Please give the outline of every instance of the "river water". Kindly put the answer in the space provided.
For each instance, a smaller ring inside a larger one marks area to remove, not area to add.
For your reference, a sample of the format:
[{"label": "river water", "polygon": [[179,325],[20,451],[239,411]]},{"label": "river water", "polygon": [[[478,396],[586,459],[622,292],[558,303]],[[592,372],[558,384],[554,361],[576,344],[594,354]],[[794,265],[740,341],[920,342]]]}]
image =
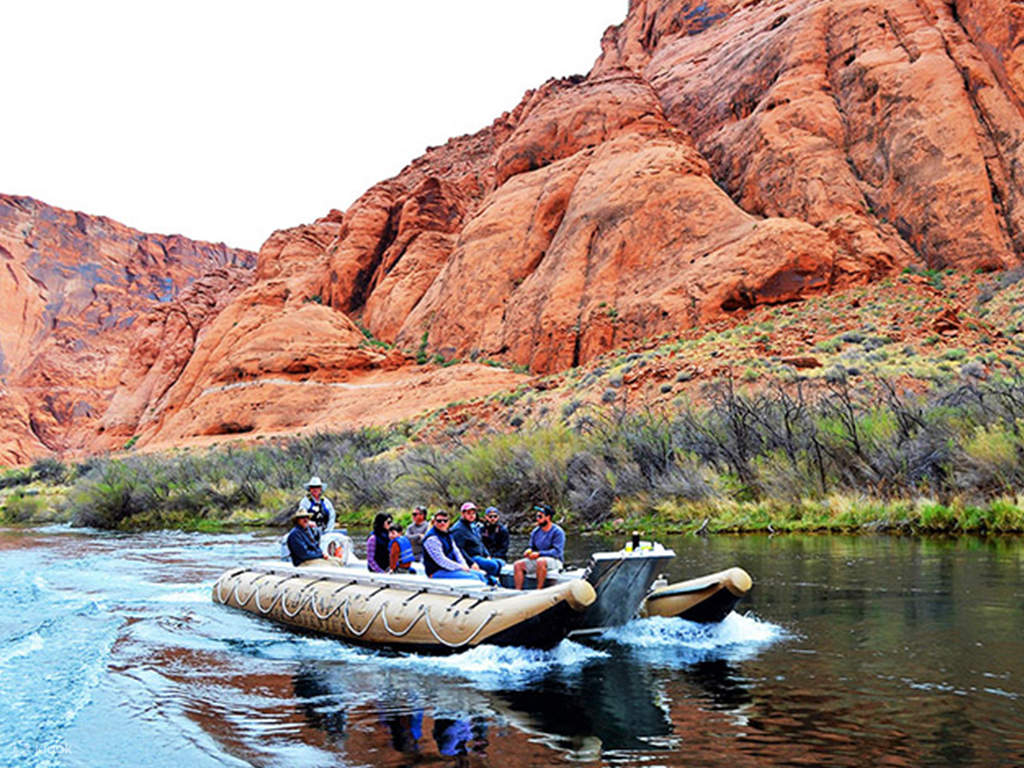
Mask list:
[{"label": "river water", "polygon": [[[600,765],[687,766],[987,766],[1024,764],[1024,544],[1019,540],[952,540],[822,536],[675,537],[664,541],[679,553],[667,572],[673,581],[739,564],[753,574],[755,591],[724,623],[711,629],[676,620],[635,622],[588,645],[566,642],[551,652],[481,648],[447,658],[387,655],[295,633],[210,602],[210,587],[221,570],[277,550],[267,535],[162,533],[113,535],[57,528],[0,531],[0,766],[368,766],[439,765],[501,766]],[[577,557],[608,543],[590,538],[572,542]]]}]

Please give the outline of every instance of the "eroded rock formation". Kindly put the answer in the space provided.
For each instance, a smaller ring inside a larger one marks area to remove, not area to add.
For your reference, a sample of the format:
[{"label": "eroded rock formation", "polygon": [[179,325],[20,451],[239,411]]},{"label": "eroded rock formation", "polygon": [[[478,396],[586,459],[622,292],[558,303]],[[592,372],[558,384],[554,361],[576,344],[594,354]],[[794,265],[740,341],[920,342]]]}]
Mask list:
[{"label": "eroded rock formation", "polygon": [[[220,309],[221,290],[196,283],[195,298],[207,309],[197,324],[164,310],[136,338],[128,371],[90,377],[111,390],[126,376],[106,413],[96,410],[97,397],[63,395],[45,408],[11,398],[4,407],[35,421],[32,431],[50,444],[85,412],[101,445],[134,434],[157,445],[200,437],[391,419],[378,408],[384,391],[402,418],[449,395],[474,396],[514,380],[485,366],[413,368],[412,359],[497,360],[545,373],[582,363],[631,339],[675,331],[760,305],[784,303],[876,279],[911,264],[936,269],[993,270],[1021,264],[1024,247],[1024,5],[1011,0],[631,0],[626,21],[604,33],[601,55],[588,75],[547,81],[482,131],[430,149],[396,176],[371,188],[349,209],[273,235],[260,251],[253,283]],[[44,332],[57,344],[74,345],[75,336],[55,334],[46,297],[26,288],[23,333],[1,340],[9,362],[31,356]],[[106,300],[106,281],[96,278],[78,314]],[[116,328],[125,318],[108,308],[105,322]],[[46,367],[62,386],[72,374]],[[43,367],[22,380],[36,387]]]},{"label": "eroded rock formation", "polygon": [[197,333],[213,314],[250,281],[255,254],[180,237],[143,234],[111,220],[58,209],[29,198],[0,195],[0,292],[4,315],[0,327],[0,463],[17,463],[56,451],[118,447],[134,434],[139,417],[152,400],[173,384],[191,353]]},{"label": "eroded rock formation", "polygon": [[[545,372],[580,363],[627,340],[677,329],[759,304],[780,303],[870,280],[913,263],[928,267],[991,270],[1019,264],[1024,250],[1021,5],[1007,0],[776,0],[633,0],[626,21],[604,34],[601,56],[588,76],[548,81],[488,128],[431,149],[396,177],[373,187],[347,211],[280,234],[262,251],[260,272],[301,275],[326,307],[357,319],[374,335],[412,354],[420,349],[449,358],[495,358]],[[285,316],[302,308],[295,294],[280,307]],[[235,301],[259,301],[252,291]]]}]

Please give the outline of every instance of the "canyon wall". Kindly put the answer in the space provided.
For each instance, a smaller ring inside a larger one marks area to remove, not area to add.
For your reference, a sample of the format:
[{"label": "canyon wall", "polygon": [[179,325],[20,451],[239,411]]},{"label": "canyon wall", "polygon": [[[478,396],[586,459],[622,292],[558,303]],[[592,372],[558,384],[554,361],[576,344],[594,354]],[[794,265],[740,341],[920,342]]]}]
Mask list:
[{"label": "canyon wall", "polygon": [[[251,280],[236,275],[238,255],[202,250],[222,270],[181,286],[185,271],[173,272],[174,300],[144,272],[121,265],[116,291],[108,275],[75,273],[94,261],[89,252],[43,278],[11,269],[23,321],[0,339],[9,372],[0,404],[12,421],[28,420],[25,447],[113,446],[131,434],[143,444],[173,444],[196,438],[405,417],[445,396],[475,396],[517,380],[473,360],[547,373],[578,365],[624,343],[879,279],[905,267],[991,271],[1021,265],[1024,249],[1024,3],[1008,0],[631,0],[625,22],[606,31],[597,60],[588,75],[549,80],[483,130],[429,149],[395,177],[375,185],[346,210],[273,234],[260,250]],[[146,240],[130,249],[135,260],[168,259],[165,251]],[[119,359],[98,339],[132,338]],[[414,366],[425,358],[460,362],[448,369]],[[50,296],[59,274],[66,306]],[[24,253],[0,253],[11,264],[27,263]],[[379,407],[384,396],[396,398],[393,413]]]},{"label": "canyon wall", "polygon": [[4,310],[0,326],[0,463],[20,463],[45,454],[120,448],[133,434],[147,405],[172,385],[191,354],[199,330],[237,291],[251,283],[255,258],[253,253],[181,237],[144,234],[108,219],[59,209],[29,198],[0,195],[0,300]]}]

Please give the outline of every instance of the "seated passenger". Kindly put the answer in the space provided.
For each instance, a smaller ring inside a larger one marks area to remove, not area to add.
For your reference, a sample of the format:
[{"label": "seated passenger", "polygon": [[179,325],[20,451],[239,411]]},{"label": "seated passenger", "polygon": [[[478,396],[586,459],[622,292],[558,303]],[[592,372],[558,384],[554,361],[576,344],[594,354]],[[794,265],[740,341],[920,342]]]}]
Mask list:
[{"label": "seated passenger", "polygon": [[562,528],[552,522],[554,512],[551,507],[545,504],[539,504],[534,506],[537,525],[531,533],[529,546],[524,552],[524,558],[516,561],[514,565],[514,583],[516,589],[522,589],[526,575],[536,575],[538,589],[543,588],[548,573],[562,570],[564,556],[565,534]]},{"label": "seated passenger", "polygon": [[392,517],[385,513],[379,513],[374,517],[373,531],[367,539],[366,544],[366,560],[369,571],[379,573],[387,573],[390,569],[390,538],[388,532],[392,522]]},{"label": "seated passenger", "polygon": [[415,561],[411,542],[403,533],[403,525],[394,523],[389,530],[390,540],[390,571],[401,573],[409,573],[413,571],[412,565]]},{"label": "seated passenger", "polygon": [[485,511],[485,519],[484,526],[481,532],[481,537],[484,545],[491,556],[504,561],[508,559],[508,551],[510,539],[509,529],[499,522],[499,510],[492,506]]},{"label": "seated passenger", "polygon": [[423,562],[428,576],[434,578],[463,578],[476,579],[486,583],[486,577],[475,564],[470,567],[448,530],[449,517],[447,512],[439,511],[434,515],[433,526],[424,538],[423,545]]},{"label": "seated passenger", "polygon": [[293,565],[300,566],[315,564],[319,565],[324,563],[328,558],[322,551],[319,543],[320,533],[316,526],[311,524],[309,511],[299,509],[293,514],[294,526],[287,536],[286,543]]},{"label": "seated passenger", "polygon": [[414,556],[417,562],[422,562],[422,541],[424,537],[429,530],[430,524],[426,522],[427,512],[426,507],[422,506],[416,506],[412,513],[412,523],[407,527],[406,534],[411,543]]},{"label": "seated passenger", "polygon": [[504,564],[501,560],[491,557],[482,540],[480,530],[476,523],[477,511],[476,505],[471,502],[465,502],[461,508],[461,517],[450,529],[451,535],[461,552],[489,576],[496,577]]}]

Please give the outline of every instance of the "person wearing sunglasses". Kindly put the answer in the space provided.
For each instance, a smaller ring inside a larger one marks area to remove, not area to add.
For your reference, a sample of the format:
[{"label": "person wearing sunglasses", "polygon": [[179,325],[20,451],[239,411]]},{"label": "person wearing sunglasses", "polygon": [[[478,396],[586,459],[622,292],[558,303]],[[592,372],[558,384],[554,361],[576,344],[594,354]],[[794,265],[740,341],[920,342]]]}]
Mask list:
[{"label": "person wearing sunglasses", "polygon": [[565,538],[564,530],[553,522],[554,510],[548,504],[537,504],[533,508],[537,525],[531,533],[529,546],[524,552],[524,557],[514,563],[514,581],[516,589],[522,589],[527,576],[536,576],[538,590],[543,588],[548,573],[560,571],[563,566]]},{"label": "person wearing sunglasses", "polygon": [[432,527],[423,539],[423,563],[428,576],[432,578],[461,578],[476,579],[486,584],[487,578],[477,565],[470,566],[449,531],[450,518],[447,512],[442,510],[435,513]]},{"label": "person wearing sunglasses", "polygon": [[477,506],[472,502],[464,502],[460,511],[462,517],[449,527],[452,538],[468,561],[476,565],[495,583],[505,562],[494,557],[486,547],[481,537],[481,529],[477,522]]},{"label": "person wearing sunglasses", "polygon": [[485,547],[492,557],[507,561],[510,538],[509,530],[499,520],[499,509],[492,506],[486,509],[484,517],[484,525],[481,531],[481,537]]}]

